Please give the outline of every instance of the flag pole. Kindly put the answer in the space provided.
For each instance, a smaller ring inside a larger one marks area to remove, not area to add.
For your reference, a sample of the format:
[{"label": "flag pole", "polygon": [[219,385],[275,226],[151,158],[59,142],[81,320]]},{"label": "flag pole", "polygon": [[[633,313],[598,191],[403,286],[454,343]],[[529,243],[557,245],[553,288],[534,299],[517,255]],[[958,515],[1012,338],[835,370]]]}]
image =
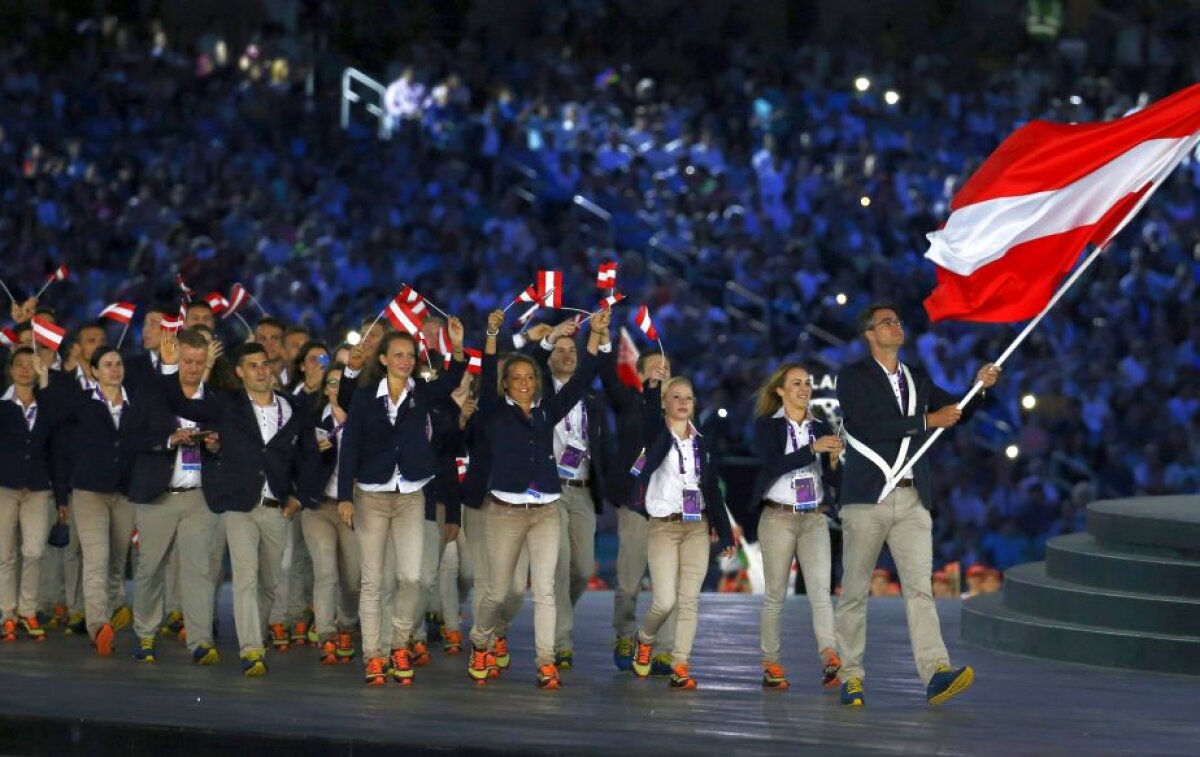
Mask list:
[{"label": "flag pole", "polygon": [[251,301],[259,311],[262,317],[267,317],[268,315],[256,298],[248,291],[250,290],[245,290],[247,295]]},{"label": "flag pole", "polygon": [[254,331],[253,330],[243,316],[239,313],[235,311],[233,314],[243,325],[246,329],[249,335],[253,335]]},{"label": "flag pole", "polygon": [[49,286],[55,279],[53,274],[43,285],[34,296],[35,299],[39,299]]},{"label": "flag pole", "polygon": [[15,298],[2,279],[0,279],[0,288],[3,288],[4,293],[9,297],[11,302],[15,304],[16,302]]},{"label": "flag pole", "polygon": [[128,331],[130,323],[130,321],[126,321],[124,325],[116,346],[117,350],[119,350]]},{"label": "flag pole", "polygon": [[[1105,245],[1095,247],[1081,265],[1077,266],[1070,276],[1059,288],[1044,308],[1028,323],[993,364],[1000,368],[1029,335],[1083,273],[1109,245],[1106,241]],[[937,428],[924,443],[906,462],[895,476],[886,483],[878,501],[885,498],[908,473],[919,460],[944,432],[945,428]],[[977,381],[962,399],[955,405],[960,411],[983,389],[983,385]]]}]

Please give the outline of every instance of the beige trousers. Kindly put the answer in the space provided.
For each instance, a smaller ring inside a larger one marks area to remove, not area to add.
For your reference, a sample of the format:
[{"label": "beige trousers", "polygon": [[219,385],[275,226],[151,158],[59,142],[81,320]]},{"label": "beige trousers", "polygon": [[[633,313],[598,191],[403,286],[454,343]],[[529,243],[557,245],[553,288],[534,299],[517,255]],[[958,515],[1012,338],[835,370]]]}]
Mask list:
[{"label": "beige trousers", "polygon": [[574,606],[586,590],[590,578],[595,568],[595,549],[596,515],[590,490],[585,487],[563,486],[562,497],[559,501],[561,524],[561,533],[555,586],[556,608],[555,650],[566,651],[573,649],[572,636],[574,621]]},{"label": "beige trousers", "polygon": [[823,513],[797,513],[792,509],[763,508],[759,522],[758,533],[762,556],[765,584],[765,593],[761,616],[760,642],[763,662],[780,663],[781,614],[786,596],[793,558],[798,558],[809,601],[818,654],[823,650],[836,648],[833,608],[830,595],[831,573],[831,552],[828,522]]},{"label": "beige trousers", "polygon": [[134,509],[132,503],[119,493],[101,493],[76,489],[71,496],[71,508],[80,546],[82,561],[82,587],[88,631],[93,638],[103,625],[109,623],[112,613],[125,602],[124,571],[130,545],[134,519]]},{"label": "beige trousers", "polygon": [[151,638],[156,635],[167,610],[166,587],[169,580],[168,554],[176,553],[179,563],[180,599],[187,635],[187,646],[193,650],[201,643],[212,643],[211,629],[214,609],[211,592],[210,558],[214,536],[220,524],[220,518],[209,509],[201,491],[197,488],[186,492],[166,493],[153,504],[135,504],[135,522],[139,535],[138,557],[135,570],[134,631],[141,638]]},{"label": "beige trousers", "polygon": [[[637,600],[648,565],[648,553],[649,520],[627,507],[617,508],[618,523],[618,552],[616,570],[616,587],[614,593],[614,628],[618,636],[632,637],[637,630],[636,612]],[[662,649],[673,648],[677,613],[672,609],[656,634],[656,640]]]},{"label": "beige trousers", "polygon": [[[480,608],[487,594],[489,577],[489,550],[486,524],[490,500],[480,508],[463,507],[462,526],[465,533],[468,559],[474,569],[472,595],[472,619],[479,618]],[[524,596],[529,578],[529,549],[523,545],[511,578],[509,594],[503,599],[493,632],[497,636],[506,636],[512,622],[519,613],[524,601]]]},{"label": "beige trousers", "polygon": [[392,628],[390,648],[408,647],[412,639],[413,621],[419,598],[419,582],[424,546],[424,494],[419,491],[409,494],[394,492],[378,493],[355,490],[355,528],[359,539],[361,554],[361,578],[360,615],[364,656],[368,658],[385,657],[388,651],[383,645],[382,612],[381,608],[387,549],[390,542],[394,551],[396,587],[392,613]]},{"label": "beige trousers", "polygon": [[281,509],[264,507],[261,503],[248,512],[224,512],[221,517],[229,550],[232,570],[234,618],[241,656],[253,651],[262,652],[265,628],[275,602],[287,524]]},{"label": "beige trousers", "polygon": [[842,594],[836,607],[836,639],[843,664],[841,678],[865,677],[863,658],[865,652],[867,603],[871,576],[884,542],[888,545],[897,567],[902,587],[913,655],[922,681],[927,684],[939,664],[949,664],[949,656],[943,640],[931,588],[932,558],[931,515],[923,506],[915,488],[897,488],[879,504],[859,504],[843,506],[840,513],[843,526],[843,565]]},{"label": "beige trousers", "polygon": [[36,615],[41,565],[51,523],[51,491],[35,491],[0,488],[0,616],[4,619]]},{"label": "beige trousers", "polygon": [[654,647],[659,647],[657,633],[673,609],[678,612],[672,655],[674,664],[687,664],[697,631],[699,595],[710,561],[709,523],[707,519],[693,522],[668,522],[653,520],[649,522],[648,559],[653,591],[652,605],[644,616],[639,634],[641,641]]},{"label": "beige trousers", "polygon": [[315,509],[304,509],[300,516],[303,535],[312,563],[314,577],[313,590],[314,629],[322,641],[333,638],[339,629],[351,630],[358,617],[361,576],[361,548],[356,533],[342,522],[338,515],[336,502],[326,500]]},{"label": "beige trousers", "polygon": [[487,647],[495,635],[502,608],[511,590],[511,583],[523,547],[528,547],[534,616],[535,663],[538,667],[553,664],[556,608],[554,595],[555,575],[558,560],[561,519],[559,505],[553,503],[531,508],[505,506],[492,500],[487,505],[485,514],[489,579],[486,598],[481,602],[471,632],[472,643],[479,647]]}]

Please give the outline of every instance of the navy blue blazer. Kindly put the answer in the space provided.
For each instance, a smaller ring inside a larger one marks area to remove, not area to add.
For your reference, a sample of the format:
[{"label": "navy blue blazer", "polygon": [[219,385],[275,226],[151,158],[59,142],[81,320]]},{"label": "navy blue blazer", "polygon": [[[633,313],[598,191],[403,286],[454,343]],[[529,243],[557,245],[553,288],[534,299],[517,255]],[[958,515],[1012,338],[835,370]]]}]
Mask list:
[{"label": "navy blue blazer", "polygon": [[638,482],[631,469],[640,452],[646,445],[644,438],[644,403],[641,391],[619,380],[615,353],[612,360],[600,361],[599,372],[604,390],[615,417],[616,427],[615,442],[612,449],[606,475],[607,496],[611,502],[620,507],[630,506],[638,495]]},{"label": "navy blue blazer", "polygon": [[340,501],[352,501],[355,481],[368,484],[383,484],[391,480],[397,466],[406,480],[418,481],[438,474],[438,458],[432,446],[432,422],[430,412],[435,404],[446,400],[459,383],[466,366],[466,362],[452,362],[451,367],[432,382],[417,378],[411,379],[412,387],[398,409],[395,425],[389,421],[386,397],[376,397],[376,386],[362,386],[355,390],[348,411],[348,419],[343,433],[338,474],[338,496]]},{"label": "navy blue blazer", "polygon": [[275,398],[291,407],[291,415],[270,441],[264,444],[250,396],[244,391],[206,390],[204,399],[185,399],[177,377],[170,375],[162,377],[171,412],[195,421],[203,428],[218,431],[221,449],[215,454],[202,452],[202,484],[206,500],[214,512],[249,512],[261,501],[264,482],[269,482],[271,491],[282,501],[295,496],[303,507],[319,505],[323,484],[314,473],[322,467],[316,442],[314,418],[307,403],[301,404],[276,391]]},{"label": "navy blue blazer", "polygon": [[[960,399],[933,383],[925,369],[911,363],[906,363],[915,385],[916,397],[914,416],[906,416],[901,412],[890,382],[883,369],[871,356],[843,367],[837,377],[837,396],[844,415],[844,430],[874,451],[889,465],[895,462],[903,439],[910,438],[909,455],[916,451],[932,431],[925,429],[924,414],[955,403]],[[839,505],[876,503],[885,483],[883,471],[847,443],[838,501]],[[924,507],[933,509],[930,458],[926,454],[913,467],[914,482]],[[967,420],[979,406],[983,396],[978,394],[964,410],[963,421]]]},{"label": "navy blue blazer", "polygon": [[[47,390],[47,404],[52,406],[58,422],[62,423],[66,445],[55,445],[53,471],[65,474],[70,488],[103,493],[117,492],[128,496],[130,477],[137,447],[132,438],[130,416],[139,411],[143,396],[125,387],[128,403],[123,411],[120,427],[115,426],[106,401],[95,399],[94,390],[84,390],[71,379],[69,385],[63,381]],[[65,489],[61,481],[55,487],[56,493]]]},{"label": "navy blue blazer", "polygon": [[[747,512],[756,515],[761,512],[763,500],[770,487],[779,477],[812,464],[820,456],[823,492],[827,503],[832,499],[831,490],[835,482],[828,455],[814,456],[807,446],[787,454],[787,419],[782,417],[761,417],[755,421],[753,445],[761,464],[755,482]],[[832,429],[823,421],[813,420],[811,429],[814,439],[833,434]]]},{"label": "navy blue blazer", "polygon": [[[651,387],[647,384],[642,392],[643,402],[643,436],[647,441],[645,448],[646,462],[638,478],[639,494],[632,508],[644,516],[648,516],[645,507],[645,494],[651,476],[665,461],[672,447],[673,437],[663,414],[661,393],[658,387]],[[718,551],[733,545],[733,535],[725,507],[725,501],[720,489],[714,462],[706,438],[698,435],[701,460],[701,477],[700,486],[710,527],[716,532]]]},{"label": "navy blue blazer", "polygon": [[[167,492],[174,473],[177,450],[168,446],[168,439],[180,426],[178,417],[174,412],[156,373],[151,382],[143,384],[142,400],[122,422],[129,423],[130,445],[134,454],[129,489],[129,500],[139,504],[152,504]],[[178,384],[179,378],[177,373],[167,377]],[[202,466],[205,453],[202,448],[201,454]],[[206,385],[205,391],[211,391]]]},{"label": "navy blue blazer", "polygon": [[596,371],[597,358],[585,350],[581,354],[576,374],[557,392],[543,393],[528,417],[523,411],[500,394],[497,388],[498,361],[495,355],[483,355],[482,385],[478,415],[485,432],[484,440],[487,446],[488,492],[493,490],[520,493],[532,488],[544,494],[561,494],[557,463],[553,448],[553,429],[584,396]]},{"label": "navy blue blazer", "polygon": [[34,396],[38,409],[32,430],[28,427],[22,407],[14,401],[0,401],[0,487],[17,490],[44,491],[50,489],[53,483],[57,484],[55,495],[56,502],[65,502],[67,498],[65,477],[53,475],[53,459],[51,442],[56,429],[52,408],[47,406],[45,391],[35,388]]}]

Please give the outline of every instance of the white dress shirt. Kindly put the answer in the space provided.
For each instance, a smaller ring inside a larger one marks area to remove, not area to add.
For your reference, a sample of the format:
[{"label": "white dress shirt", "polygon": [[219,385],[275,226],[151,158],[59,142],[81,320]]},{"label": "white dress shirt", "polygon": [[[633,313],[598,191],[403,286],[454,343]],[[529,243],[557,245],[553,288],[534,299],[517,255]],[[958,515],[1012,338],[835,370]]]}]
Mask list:
[{"label": "white dress shirt", "polygon": [[[183,459],[185,448],[181,446],[177,448],[172,476],[169,486],[174,489],[183,488],[193,488],[201,486],[201,473],[198,461],[199,449],[193,447],[197,456],[197,463],[185,466]],[[178,417],[179,428],[192,429],[199,427],[197,423],[186,418]],[[192,399],[204,399],[204,385],[200,384]]]},{"label": "white dress shirt", "polygon": [[[586,451],[588,450],[587,430],[585,426],[586,411],[582,400],[573,406],[566,417],[555,426],[553,437],[553,448],[556,461],[561,461],[568,444],[573,445]],[[590,458],[586,455],[574,475],[570,476],[570,480],[587,480],[590,468]],[[554,388],[556,393],[560,391],[565,384],[557,379],[553,379]],[[592,419],[586,419],[587,422],[593,422]],[[559,476],[562,477],[562,469]]]},{"label": "white dress shirt", "polygon": [[[810,464],[784,474],[777,478],[768,489],[766,499],[780,504],[795,505],[796,497],[793,481],[798,475],[809,474],[813,476],[815,481],[815,489],[818,503],[823,499],[823,487],[819,458]],[[798,423],[788,418],[786,422],[791,430],[787,435],[785,454],[789,454],[798,450],[794,442],[798,442],[800,450],[807,447],[813,442],[813,425],[811,420],[807,418]],[[775,418],[786,417],[785,411],[781,408],[773,417]]]},{"label": "white dress shirt", "polygon": [[[647,485],[646,502],[647,513],[653,517],[662,517],[682,513],[683,505],[683,490],[688,489],[700,490],[700,473],[697,469],[692,436],[685,438],[680,437],[671,430],[673,443],[663,462],[651,476]],[[702,492],[698,496],[702,511],[706,508]],[[691,427],[692,435],[698,437],[700,433]],[[684,452],[681,459],[679,452]]]},{"label": "white dress shirt", "polygon": [[[250,400],[264,444],[268,443],[290,419],[292,412],[291,405],[275,394],[271,405],[261,406],[250,397]],[[271,499],[280,500],[270,489],[269,479],[264,479],[262,497]]]},{"label": "white dress shirt", "polygon": [[121,388],[121,401],[115,406],[111,404],[99,388],[98,383],[92,391],[92,398],[103,403],[111,416],[115,427],[119,429],[122,416],[129,403],[127,392],[123,386]]},{"label": "white dress shirt", "polygon": [[[907,409],[904,403],[900,387],[900,382],[903,369],[902,363],[898,362],[896,372],[888,372],[887,367],[878,361],[876,361],[888,378],[890,384],[899,407],[902,414],[908,416]],[[909,481],[913,480],[913,475],[911,471],[900,480],[905,481]],[[915,397],[916,387],[911,385],[907,387],[910,395]],[[923,418],[923,425],[927,424]]]},{"label": "white dress shirt", "polygon": [[0,398],[0,401],[10,401],[17,405],[23,413],[28,430],[32,431],[35,424],[38,410],[38,404],[35,396],[28,407],[24,406],[16,396],[15,391],[15,385],[11,385]]}]

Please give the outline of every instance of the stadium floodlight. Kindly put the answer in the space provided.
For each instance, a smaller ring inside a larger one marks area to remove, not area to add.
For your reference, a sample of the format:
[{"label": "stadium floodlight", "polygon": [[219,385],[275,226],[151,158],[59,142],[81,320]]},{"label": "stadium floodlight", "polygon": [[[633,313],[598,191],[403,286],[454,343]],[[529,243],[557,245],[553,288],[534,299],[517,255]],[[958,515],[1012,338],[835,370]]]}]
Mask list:
[{"label": "stadium floodlight", "polygon": [[723,419],[727,418],[728,414],[727,409],[722,407],[718,409],[717,414],[719,418]]},{"label": "stadium floodlight", "polygon": [[848,299],[845,293],[840,292],[836,294],[835,299],[836,303],[840,306],[843,306],[847,303]]},{"label": "stadium floodlight", "polygon": [[1009,444],[1005,449],[1005,454],[1008,459],[1013,460],[1017,458],[1019,454],[1019,450],[1018,446],[1014,444]]},{"label": "stadium floodlight", "polygon": [[870,87],[870,80],[864,76],[860,76],[855,79],[854,83],[855,89],[859,92],[866,92]]},{"label": "stadium floodlight", "polygon": [[860,198],[860,205],[863,207],[869,207],[871,203],[870,197],[865,195]]},{"label": "stadium floodlight", "polygon": [[1036,407],[1037,401],[1035,395],[1031,394],[1025,394],[1021,400],[1022,407],[1027,411],[1031,411]]},{"label": "stadium floodlight", "polygon": [[352,330],[347,333],[345,339],[346,343],[352,346],[358,345],[363,340],[361,335],[358,331]]},{"label": "stadium floodlight", "polygon": [[884,100],[887,105],[894,106],[900,101],[900,94],[894,90],[887,90],[884,95]]}]

